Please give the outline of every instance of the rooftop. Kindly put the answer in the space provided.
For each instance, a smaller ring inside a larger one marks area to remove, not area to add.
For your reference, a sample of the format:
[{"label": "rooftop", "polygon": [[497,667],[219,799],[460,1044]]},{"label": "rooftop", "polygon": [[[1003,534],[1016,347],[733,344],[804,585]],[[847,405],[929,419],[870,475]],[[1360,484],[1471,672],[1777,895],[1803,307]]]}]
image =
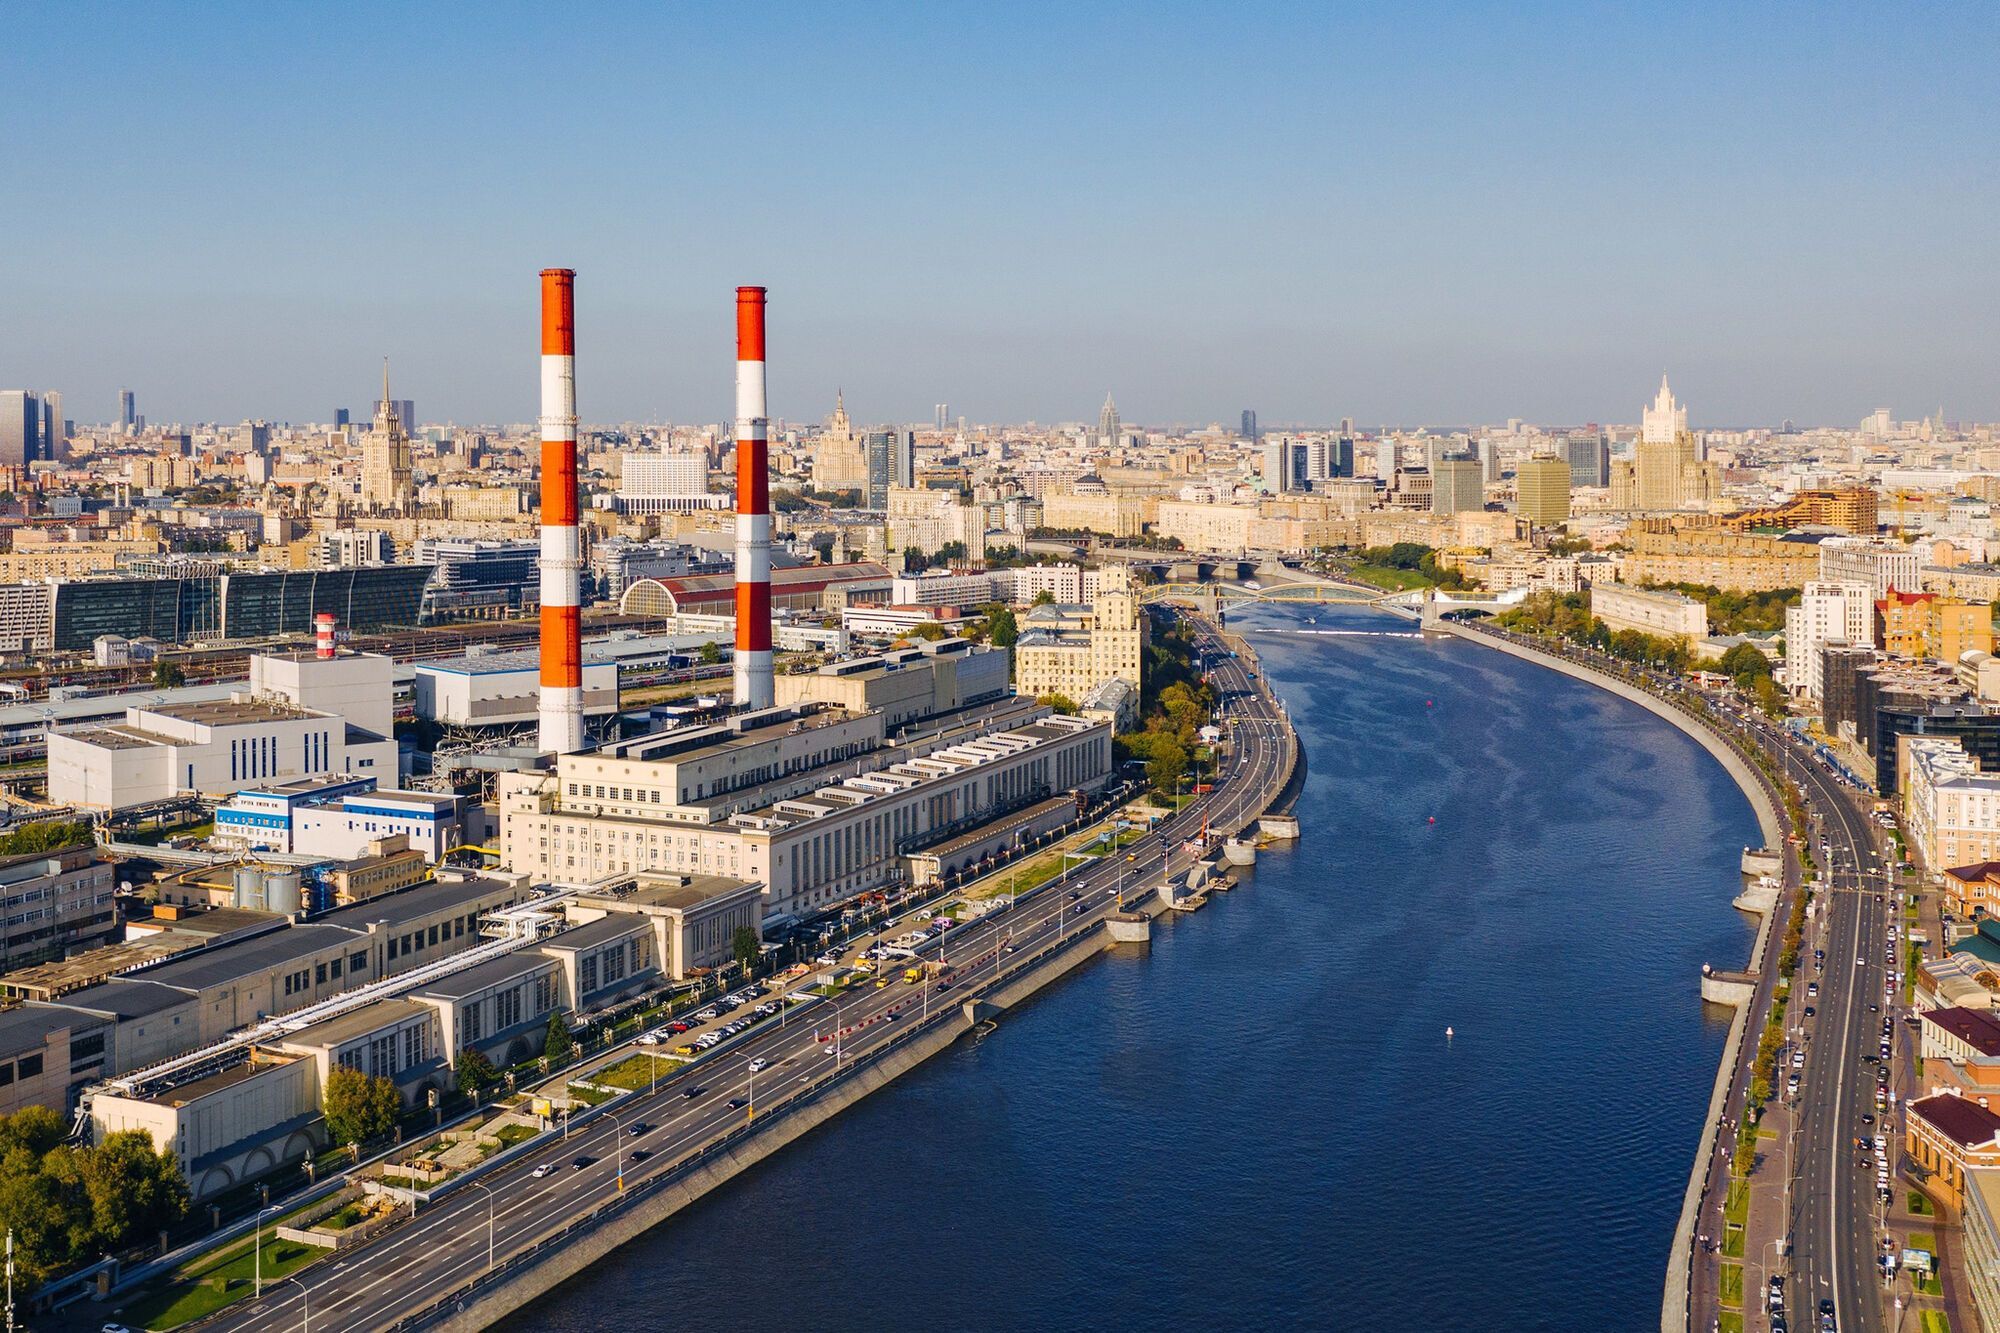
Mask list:
[{"label": "rooftop", "polygon": [[567,929],[545,941],[541,947],[545,950],[581,951],[651,929],[644,919],[628,914],[615,913],[594,921]]},{"label": "rooftop", "polygon": [[413,994],[448,1000],[463,999],[505,982],[531,976],[555,966],[554,960],[532,949],[524,949],[437,979]]},{"label": "rooftop", "polygon": [[1990,1144],[2000,1135],[2000,1117],[1974,1101],[1964,1097],[1947,1094],[1938,1094],[1907,1103],[1909,1112],[1918,1116],[1962,1148],[1974,1148]]},{"label": "rooftop", "polygon": [[506,881],[488,878],[451,878],[435,880],[376,896],[359,903],[329,911],[314,918],[314,924],[338,926],[355,931],[364,931],[372,924],[379,922],[390,928],[444,911],[501,898],[525,898],[529,892]]},{"label": "rooftop", "polygon": [[281,1044],[299,1046],[334,1047],[358,1037],[369,1035],[400,1022],[432,1014],[430,1007],[412,1000],[396,998],[386,998],[311,1025],[286,1036]]},{"label": "rooftop", "polygon": [[724,876],[641,873],[628,890],[579,895],[578,902],[621,907],[635,907],[686,911],[718,898],[759,887],[756,883]]},{"label": "rooftop", "polygon": [[1970,1046],[1981,1055],[1989,1057],[2000,1056],[2000,1016],[1984,1009],[1960,1008],[1944,1008],[1923,1012],[1923,1021],[1936,1026]]},{"label": "rooftop", "polygon": [[360,939],[359,932],[326,924],[305,924],[243,940],[224,943],[188,956],[178,957],[133,974],[134,979],[194,991],[239,980]]}]

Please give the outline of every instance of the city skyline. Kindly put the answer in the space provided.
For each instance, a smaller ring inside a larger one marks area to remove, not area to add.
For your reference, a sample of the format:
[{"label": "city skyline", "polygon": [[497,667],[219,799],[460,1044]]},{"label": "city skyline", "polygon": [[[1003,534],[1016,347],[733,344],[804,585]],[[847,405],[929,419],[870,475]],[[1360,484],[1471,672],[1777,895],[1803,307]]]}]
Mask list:
[{"label": "city skyline", "polygon": [[[104,419],[131,386],[153,420],[328,419],[337,405],[365,411],[369,373],[388,354],[431,420],[527,420],[535,313],[517,278],[551,264],[573,267],[595,375],[580,387],[591,420],[726,420],[731,370],[715,350],[736,284],[765,284],[789,374],[771,385],[774,416],[815,420],[842,384],[868,420],[924,421],[941,398],[973,421],[1082,420],[1109,388],[1132,421],[1336,421],[1619,421],[1665,368],[1699,409],[1697,424],[1847,424],[1886,404],[1898,417],[2000,418],[1985,355],[1996,291],[1985,262],[1994,189],[1977,153],[1995,129],[1976,63],[1996,35],[1990,14],[1937,19],[1921,30],[1849,15],[1803,30],[1779,18],[1611,16],[1459,6],[1442,25],[1396,11],[1035,9],[978,17],[869,6],[826,24],[802,9],[560,17],[518,8],[488,33],[380,6],[316,19],[306,32],[251,7],[221,6],[193,15],[131,15],[110,30],[67,12],[23,16],[10,68],[16,141],[64,167],[62,208],[20,196],[0,206],[31,267],[13,277],[20,308],[38,312],[0,332],[4,379],[59,389],[76,420]],[[342,82],[387,50],[423,54],[388,88]],[[1667,105],[1633,91],[1634,70],[1660,70],[1688,93]],[[91,49],[90,62],[24,60],[21,51]],[[724,96],[750,66],[757,96]]]}]

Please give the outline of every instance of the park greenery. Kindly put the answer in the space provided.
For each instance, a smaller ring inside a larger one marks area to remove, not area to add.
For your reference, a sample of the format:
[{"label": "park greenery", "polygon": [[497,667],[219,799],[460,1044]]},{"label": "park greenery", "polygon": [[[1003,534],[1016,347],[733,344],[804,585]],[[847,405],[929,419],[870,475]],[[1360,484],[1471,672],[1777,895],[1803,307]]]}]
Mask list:
[{"label": "park greenery", "polygon": [[500,1075],[489,1059],[475,1048],[467,1048],[459,1057],[454,1067],[456,1085],[465,1096],[476,1100],[486,1088],[499,1081]]},{"label": "park greenery", "polygon": [[173,1153],[156,1151],[148,1132],[134,1130],[109,1134],[96,1146],[67,1142],[67,1125],[52,1109],[31,1105],[0,1120],[0,1226],[12,1234],[17,1273],[33,1284],[109,1254],[152,1243],[186,1216],[189,1192]]},{"label": "park greenery", "polygon": [[1177,621],[1155,633],[1146,648],[1141,701],[1141,729],[1116,739],[1114,747],[1119,760],[1143,760],[1148,783],[1161,795],[1171,795],[1188,772],[1199,739],[1198,732],[1214,707],[1213,689],[1193,670],[1194,632],[1184,621]]},{"label": "park greenery", "polygon": [[367,1075],[356,1069],[340,1066],[329,1072],[323,1096],[323,1110],[330,1139],[337,1145],[362,1143],[387,1136],[395,1127],[402,1105],[400,1095],[392,1081],[383,1077]]},{"label": "park greenery", "polygon": [[1790,588],[1756,591],[1727,590],[1711,585],[1644,582],[1641,586],[1677,592],[1704,603],[1707,609],[1710,632],[1717,635],[1729,635],[1752,632],[1778,631],[1783,630],[1786,608],[1799,603],[1802,589]]},{"label": "park greenery", "polygon": [[92,844],[96,835],[89,819],[40,821],[24,824],[0,836],[0,856],[36,855]]},{"label": "park greenery", "polygon": [[1435,549],[1421,543],[1405,541],[1383,546],[1362,548],[1353,555],[1348,572],[1363,581],[1396,588],[1434,586],[1449,589],[1461,589],[1471,585],[1459,570],[1440,565]]},{"label": "park greenery", "polygon": [[[1648,635],[1634,630],[1611,631],[1603,622],[1590,614],[1588,593],[1539,592],[1494,618],[1497,625],[1515,632],[1563,639],[1629,662],[1685,673],[1694,665],[1692,651],[1680,640]],[[1774,683],[1772,662],[1755,644],[1731,645],[1714,668],[1728,677],[1768,713],[1780,716],[1784,711],[1784,692]]]}]

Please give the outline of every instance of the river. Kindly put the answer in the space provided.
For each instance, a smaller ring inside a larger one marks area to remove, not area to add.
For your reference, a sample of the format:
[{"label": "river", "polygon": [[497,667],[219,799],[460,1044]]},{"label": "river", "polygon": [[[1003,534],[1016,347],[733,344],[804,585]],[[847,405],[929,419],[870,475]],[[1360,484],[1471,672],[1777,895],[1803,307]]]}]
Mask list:
[{"label": "river", "polygon": [[990,1038],[964,1041],[508,1321],[518,1331],[685,1327],[715,1331],[910,1325],[933,1329],[1327,1328],[1515,1329],[1656,1327],[1665,1261],[1727,1023],[1697,1001],[1699,964],[1741,965],[1755,924],[1730,909],[1740,848],[1759,839],[1750,805],[1698,745],[1658,718],[1605,692],[1470,643],[1309,631],[1407,629],[1380,611],[1261,607],[1238,616],[1300,729],[1311,774],[1298,806],[1305,842],[1264,855],[1241,889],[1157,930],[1149,952],[1106,956],[1005,1018]]}]

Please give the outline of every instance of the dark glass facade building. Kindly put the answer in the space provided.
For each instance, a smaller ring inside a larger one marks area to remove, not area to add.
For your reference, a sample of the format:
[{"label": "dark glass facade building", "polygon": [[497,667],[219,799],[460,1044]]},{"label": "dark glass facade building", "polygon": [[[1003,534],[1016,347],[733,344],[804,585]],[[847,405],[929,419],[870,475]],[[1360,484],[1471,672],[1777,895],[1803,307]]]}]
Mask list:
[{"label": "dark glass facade building", "polygon": [[419,624],[425,585],[434,572],[431,566],[400,565],[361,568],[209,574],[178,578],[82,580],[57,586],[54,610],[54,646],[59,651],[87,651],[99,635],[150,636],[172,645],[208,639],[259,639],[312,632],[314,614],[331,612],[345,629],[364,632]]}]

